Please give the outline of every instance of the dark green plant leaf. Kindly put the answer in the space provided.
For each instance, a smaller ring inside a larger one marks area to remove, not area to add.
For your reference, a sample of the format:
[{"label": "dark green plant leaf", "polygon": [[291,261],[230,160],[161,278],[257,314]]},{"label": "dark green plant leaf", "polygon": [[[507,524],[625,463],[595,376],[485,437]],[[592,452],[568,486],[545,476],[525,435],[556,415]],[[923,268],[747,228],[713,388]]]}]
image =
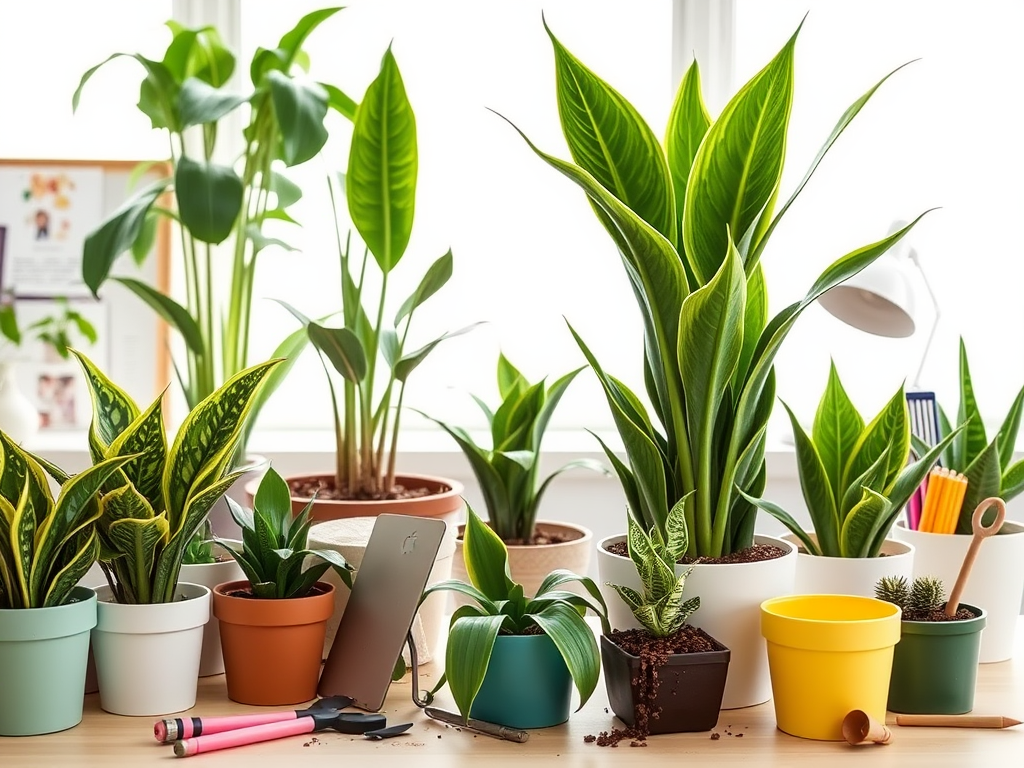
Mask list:
[{"label": "dark green plant leaf", "polygon": [[493,530],[486,525],[467,504],[467,521],[465,530],[463,551],[466,568],[471,583],[476,587],[489,599],[494,601],[505,600],[515,585],[509,574],[507,552],[505,545]]},{"label": "dark green plant leaf", "polygon": [[177,108],[182,129],[206,123],[215,123],[241,105],[247,102],[250,97],[223,91],[196,77],[190,77],[183,82],[177,97]]},{"label": "dark green plant leaf", "polygon": [[124,286],[150,306],[165,321],[179,332],[190,352],[200,358],[206,354],[204,338],[196,320],[189,315],[188,310],[169,296],[141,281],[133,278],[114,277],[114,281]]},{"label": "dark green plant leaf", "polygon": [[287,166],[294,166],[305,162],[317,155],[327,141],[327,131],[323,124],[327,111],[327,94],[318,84],[293,79],[283,72],[272,70],[266,74],[276,118],[281,134],[282,158]]},{"label": "dark green plant leaf", "polygon": [[586,704],[596,687],[600,672],[600,653],[593,633],[581,615],[571,606],[561,603],[552,603],[530,617],[553,642],[566,664],[580,697],[578,711]]},{"label": "dark green plant leaf", "polygon": [[312,344],[329,359],[334,368],[346,379],[353,382],[359,382],[366,376],[367,368],[366,356],[358,337],[348,328],[328,328],[314,322],[308,322],[307,333]]},{"label": "dark green plant leaf", "polygon": [[830,371],[825,391],[819,403],[812,430],[813,443],[820,457],[834,499],[838,501],[843,489],[843,470],[865,426],[862,418],[845,391],[833,361],[830,365]]},{"label": "dark green plant leaf", "polygon": [[270,529],[276,538],[283,536],[286,532],[292,516],[291,511],[291,495],[288,485],[284,480],[274,469],[270,467],[260,482],[254,500],[255,516],[266,518],[270,525]]},{"label": "dark green plant leaf", "polygon": [[870,489],[865,489],[862,500],[854,507],[844,521],[840,537],[841,554],[845,557],[867,557],[873,539],[891,507],[887,499]]},{"label": "dark green plant leaf", "polygon": [[[676,223],[681,227],[685,203],[687,182],[696,153],[711,124],[711,119],[704,104],[701,92],[700,72],[698,64],[695,59],[681,80],[669,118],[665,141],[666,154],[673,187]],[[682,238],[679,238],[678,250],[683,254]]]},{"label": "dark green plant leaf", "polygon": [[453,259],[452,253],[450,249],[430,266],[414,292],[401,304],[394,321],[395,327],[406,317],[411,315],[414,310],[422,304],[448,282],[452,275]]},{"label": "dark green plant leaf", "polygon": [[394,366],[394,374],[397,381],[405,382],[414,369],[419,366],[434,348],[443,341],[465,334],[484,323],[480,321],[451,332],[446,333],[413,352],[404,355]]},{"label": "dark green plant leaf", "polygon": [[1001,468],[1009,467],[1012,461],[1024,411],[1024,386],[1015,397],[1005,418],[996,435],[995,439],[998,449]]},{"label": "dark green plant leaf", "polygon": [[[962,504],[956,532],[962,534],[972,533],[971,522],[974,511],[983,499],[1000,495],[1001,483],[1001,471],[997,446],[993,440],[983,451],[975,455],[973,459],[964,471],[968,484]],[[990,524],[994,513],[989,515],[986,524]],[[965,431],[970,430],[969,424]]]},{"label": "dark green plant leaf", "polygon": [[897,392],[861,433],[848,456],[843,475],[844,487],[848,487],[853,478],[860,476],[866,469],[874,463],[883,452],[888,452],[888,459],[885,477],[884,487],[888,487],[906,464],[910,449],[910,427],[905,394],[902,385]]},{"label": "dark green plant leaf", "polygon": [[218,244],[225,240],[231,233],[242,207],[243,183],[232,168],[214,163],[195,161],[188,157],[178,159],[175,175],[175,191],[179,213],[183,224],[195,238],[205,243]]},{"label": "dark green plant leaf", "polygon": [[451,625],[447,644],[445,671],[451,693],[460,712],[467,719],[485,676],[498,632],[508,618],[502,615],[464,616]]},{"label": "dark green plant leaf", "polygon": [[771,515],[790,530],[799,540],[808,553],[820,557],[823,553],[815,541],[803,529],[802,525],[793,517],[781,507],[773,502],[763,499],[754,497],[744,492],[741,488],[737,487],[737,493],[749,502]]},{"label": "dark green plant leaf", "polygon": [[336,86],[323,82],[318,83],[327,92],[327,103],[329,108],[334,110],[349,120],[354,121],[358,105],[355,101]]}]

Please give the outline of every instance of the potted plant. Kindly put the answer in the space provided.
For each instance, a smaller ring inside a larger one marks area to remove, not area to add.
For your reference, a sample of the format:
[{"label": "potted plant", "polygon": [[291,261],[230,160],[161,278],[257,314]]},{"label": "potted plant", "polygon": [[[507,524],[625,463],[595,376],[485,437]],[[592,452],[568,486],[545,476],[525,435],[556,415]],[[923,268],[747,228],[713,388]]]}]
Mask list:
[{"label": "potted plant", "polygon": [[[466,718],[474,718],[521,729],[546,727],[565,722],[569,716],[572,684],[576,686],[582,708],[593,692],[599,677],[600,653],[593,633],[582,616],[588,607],[601,617],[603,629],[608,630],[604,601],[594,581],[560,569],[549,574],[534,597],[526,597],[523,588],[509,576],[507,549],[501,539],[467,506],[468,519],[463,547],[471,581],[449,580],[427,588],[422,597],[449,590],[469,597],[476,603],[459,608],[451,619],[444,673],[431,695],[447,682],[459,712]],[[564,590],[565,585],[579,583],[590,597]]]},{"label": "potted plant", "polygon": [[109,476],[134,459],[130,456],[114,456],[68,480],[54,500],[42,462],[18,447],[5,432],[0,434],[0,661],[0,736],[44,734],[70,728],[81,722],[90,631],[96,624],[96,592],[77,584],[98,557],[101,546],[95,523],[101,513],[96,494]]},{"label": "potted plant", "polygon": [[[584,527],[562,522],[536,521],[541,500],[549,484],[560,473],[580,466],[609,474],[600,464],[586,459],[569,462],[539,483],[541,443],[550,418],[565,391],[581,369],[570,372],[548,386],[542,381],[533,384],[501,353],[496,367],[501,404],[493,411],[480,398],[473,396],[484,412],[490,427],[491,448],[482,447],[462,428],[431,418],[456,441],[468,460],[484,497],[489,525],[504,542],[508,551],[511,577],[531,595],[536,592],[552,563],[576,573],[588,573],[593,532]],[[460,526],[453,572],[453,577],[463,581],[468,579],[462,552],[462,532],[465,526]]]},{"label": "potted plant", "polygon": [[888,538],[894,522],[943,450],[958,434],[954,430],[912,463],[910,420],[903,386],[870,422],[866,423],[849,398],[832,363],[827,385],[816,412],[810,435],[805,431],[790,407],[784,403],[793,428],[800,483],[813,531],[805,532],[801,524],[779,505],[743,493],[744,497],[781,522],[792,532],[786,539],[802,548],[797,557],[795,592],[799,594],[824,593],[872,596],[878,579],[887,574],[910,577],[913,568],[914,550],[911,545]]},{"label": "potted plant", "polygon": [[[410,375],[442,341],[468,331],[472,326],[444,334],[415,349],[410,349],[410,331],[416,310],[447,283],[452,273],[453,258],[450,249],[430,266],[412,293],[395,308],[387,299],[393,272],[405,255],[412,231],[417,177],[417,145],[415,119],[396,60],[389,48],[384,55],[378,76],[371,82],[355,114],[344,192],[351,221],[366,247],[360,259],[354,251],[350,235],[338,243],[342,288],[341,327],[327,327],[288,305],[284,305],[302,324],[309,341],[322,360],[330,388],[336,446],[335,472],[288,477],[296,514],[316,495],[311,517],[317,521],[392,513],[443,518],[453,527],[462,508],[461,485],[451,480],[396,472],[397,446],[406,384]],[[334,207],[335,224],[340,230],[339,211]],[[332,371],[341,377],[336,384]]]},{"label": "potted plant", "polygon": [[881,578],[876,587],[876,598],[898,605],[902,609],[901,638],[894,652],[887,707],[891,711],[901,713],[940,714],[962,714],[973,710],[974,696],[982,634],[986,621],[985,610],[961,603],[953,617],[945,615],[946,599],[942,581],[932,577],[917,577],[910,585],[904,576]]},{"label": "potted plant", "polygon": [[[182,337],[184,358],[175,368],[189,410],[250,364],[250,323],[254,280],[260,254],[267,249],[296,250],[286,243],[263,232],[268,220],[296,224],[288,209],[302,197],[302,190],[280,170],[298,165],[316,156],[328,139],[324,121],[330,108],[351,120],[356,104],[335,86],[307,79],[308,53],[303,47],[309,35],[341,8],[327,8],[304,15],[273,47],[257,47],[247,68],[249,82],[239,92],[232,77],[238,62],[213,26],[191,29],[170,21],[171,39],[160,61],[137,54],[116,53],[84,73],[71,103],[76,109],[86,84],[107,62],[127,55],[144,68],[139,109],[150,119],[153,128],[166,132],[171,154],[167,176],[139,190],[85,239],[82,262],[83,280],[96,295],[107,281],[117,282],[147,304]],[[129,252],[138,260],[150,252],[159,217],[170,217],[179,237],[186,291],[184,304],[135,278],[110,276],[118,258]],[[307,340],[304,333],[295,332],[282,341],[271,357],[287,359],[270,377],[243,432],[234,465],[248,464],[251,479],[263,459],[245,454],[249,433],[263,404],[282,381]],[[211,513],[217,530],[226,535],[232,521],[222,502]],[[234,493],[236,499],[244,499],[241,483]],[[241,124],[242,135],[228,130]],[[221,155],[237,159],[224,163]]]},{"label": "potted plant", "polygon": [[699,596],[684,600],[684,587],[689,571],[676,575],[674,567],[689,545],[684,512],[685,502],[681,501],[673,507],[666,522],[667,538],[663,539],[657,527],[646,534],[632,517],[627,518],[629,554],[642,585],[641,592],[619,585],[612,586],[640,624],[640,628],[614,631],[601,637],[602,661],[611,711],[630,728],[625,731],[613,730],[612,737],[622,736],[643,742],[649,734],[672,733],[710,730],[717,723],[728,672],[730,650],[702,630],[686,623],[700,605]]},{"label": "potted plant", "polygon": [[[894,529],[895,537],[915,546],[914,576],[932,575],[948,583],[956,581],[958,564],[963,561],[971,542],[971,520],[977,506],[986,498],[995,497],[1008,501],[1024,491],[1024,460],[1012,461],[1024,411],[1024,388],[1019,390],[997,432],[989,439],[976,397],[965,344],[961,338],[959,350],[959,403],[955,422],[965,426],[942,452],[941,462],[944,467],[964,474],[969,483],[960,510],[955,534],[938,534],[909,529],[902,520]],[[1006,519],[995,537],[986,544],[986,556],[978,564],[964,594],[964,600],[985,610],[987,617],[981,644],[980,658],[982,663],[1003,661],[1013,657],[1024,579],[1024,524]],[[952,431],[947,413],[939,407],[940,434],[949,435]],[[918,451],[927,448],[915,441]]]},{"label": "potted plant", "polygon": [[[212,505],[242,472],[228,472],[245,422],[266,379],[280,361],[270,361],[238,373],[190,411],[168,447],[160,396],[144,411],[83,355],[75,353],[84,370],[93,401],[93,419],[87,436],[94,463],[126,455],[132,459],[106,481],[101,490],[98,532],[101,545],[100,565],[109,584],[98,588],[97,624],[92,637],[102,708],[115,714],[156,715],[189,709],[195,702],[203,629],[210,616],[210,589],[178,581],[185,548],[206,519]],[[67,483],[67,476],[54,469],[56,479]],[[173,663],[154,662],[171,658]]]},{"label": "potted plant", "polygon": [[227,499],[233,515],[242,532],[242,546],[220,541],[245,574],[245,579],[220,584],[213,589],[213,614],[221,621],[227,691],[231,700],[250,705],[286,705],[315,699],[327,621],[334,610],[335,587],[319,579],[331,568],[351,588],[351,568],[339,554],[331,550],[310,550],[307,546],[310,505],[294,518],[287,483],[271,468],[264,476],[257,491],[252,512]]},{"label": "potted plant", "polygon": [[[724,708],[762,703],[771,696],[763,643],[757,633],[758,606],[764,599],[791,591],[796,549],[786,541],[754,535],[756,508],[739,491],[758,497],[765,484],[765,433],[774,398],[773,360],[800,314],[824,293],[861,270],[899,241],[919,219],[881,240],[855,250],[831,264],[802,298],[768,321],[765,277],[760,261],[772,233],[832,145],[880,85],[875,85],[845,112],[790,198],[776,212],[793,94],[795,33],[771,62],[738,91],[714,121],[704,107],[696,62],[683,76],[671,114],[664,149],[633,106],[570,53],[549,31],[554,48],[558,104],[562,128],[575,164],[547,155],[526,139],[534,153],[584,191],[619,250],[644,322],[644,378],[654,409],[653,419],[641,402],[620,380],[605,372],[587,343],[572,331],[604,389],[628,460],[624,462],[604,447],[620,479],[631,513],[645,531],[656,526],[663,537],[668,511],[687,494],[688,559],[699,560],[686,586],[706,600],[692,621],[730,648],[732,655]],[[600,581],[639,587],[622,535],[598,543]],[[632,615],[613,604],[610,619],[617,628],[633,624]]]}]

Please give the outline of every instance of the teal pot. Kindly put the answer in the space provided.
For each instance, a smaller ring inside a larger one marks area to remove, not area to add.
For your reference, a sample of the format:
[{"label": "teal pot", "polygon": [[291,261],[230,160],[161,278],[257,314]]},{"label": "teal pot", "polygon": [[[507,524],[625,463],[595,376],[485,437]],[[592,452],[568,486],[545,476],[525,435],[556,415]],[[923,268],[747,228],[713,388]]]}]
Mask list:
[{"label": "teal pot", "polygon": [[930,714],[961,714],[970,712],[973,708],[982,632],[986,623],[985,610],[966,604],[960,604],[977,615],[973,620],[941,622],[901,621],[901,638],[895,649],[888,698],[888,710],[899,713]]},{"label": "teal pot", "polygon": [[[653,710],[659,714],[648,719],[648,733],[656,734],[707,731],[715,727],[719,717],[729,666],[730,650],[712,638],[716,650],[704,652],[670,654],[668,660],[655,671],[660,683],[653,702]],[[603,671],[610,706],[615,715],[628,726],[635,726],[636,716],[635,709],[639,696],[641,658],[625,651],[603,634],[600,639]]]},{"label": "teal pot", "polygon": [[497,636],[482,685],[471,709],[470,717],[520,729],[543,728],[564,723],[569,717],[572,680],[566,665],[552,640],[546,635],[507,636]]},{"label": "teal pot", "polygon": [[97,596],[91,588],[75,587],[67,604],[50,608],[0,610],[0,736],[37,735],[65,730],[78,724],[82,720],[86,670],[90,631],[97,623]]}]

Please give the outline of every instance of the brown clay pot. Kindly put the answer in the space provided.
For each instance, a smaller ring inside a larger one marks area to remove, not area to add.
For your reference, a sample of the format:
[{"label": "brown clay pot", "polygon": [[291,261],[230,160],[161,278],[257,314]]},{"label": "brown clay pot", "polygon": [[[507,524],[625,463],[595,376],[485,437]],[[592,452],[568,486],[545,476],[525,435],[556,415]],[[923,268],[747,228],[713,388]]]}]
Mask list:
[{"label": "brown clay pot", "polygon": [[[450,526],[456,525],[463,507],[462,494],[465,487],[457,481],[433,476],[407,473],[395,476],[396,483],[409,488],[427,487],[430,491],[428,495],[416,498],[374,501],[354,500],[332,500],[316,499],[310,517],[315,522],[357,517],[374,517],[380,514],[399,514],[442,519]],[[327,483],[334,482],[330,474],[287,476],[286,481],[290,482],[299,478],[317,480]],[[293,514],[299,514],[308,503],[310,499],[293,496],[291,500]],[[251,501],[254,497],[259,482],[252,482],[245,487]]]},{"label": "brown clay pot", "polygon": [[213,591],[213,614],[219,620],[228,695],[233,701],[253,705],[286,705],[300,703],[315,699],[327,621],[333,613],[335,590],[331,583],[317,582],[320,593],[296,599],[260,599],[232,596],[226,593],[250,587],[249,581],[236,581],[217,585]]}]

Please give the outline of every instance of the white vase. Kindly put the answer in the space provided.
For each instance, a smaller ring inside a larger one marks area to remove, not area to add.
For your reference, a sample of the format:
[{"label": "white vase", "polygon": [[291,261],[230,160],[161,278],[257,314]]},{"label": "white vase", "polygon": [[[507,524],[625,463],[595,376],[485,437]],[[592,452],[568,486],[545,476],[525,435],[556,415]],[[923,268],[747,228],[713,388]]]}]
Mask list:
[{"label": "white vase", "polygon": [[[883,543],[880,557],[864,558],[825,557],[798,552],[794,585],[794,594],[830,594],[875,597],[875,586],[882,577],[903,576],[909,581],[912,577],[914,558],[914,548],[911,544],[886,538]],[[799,548],[801,543],[795,535],[787,534],[781,538]],[[817,541],[815,533],[807,533],[813,540]]]},{"label": "white vase", "polygon": [[179,583],[176,590],[177,601],[159,604],[119,604],[114,602],[109,585],[97,588],[97,626],[92,632],[92,645],[98,677],[101,709],[114,714],[138,716],[151,716],[175,713],[189,709],[195,705],[204,626],[210,618],[211,592],[204,586]]},{"label": "white vase", "polygon": [[[757,705],[771,699],[771,685],[765,643],[760,630],[760,603],[770,598],[792,594],[796,567],[796,547],[781,539],[755,534],[754,543],[775,546],[787,553],[782,557],[757,562],[730,564],[696,564],[686,582],[684,600],[699,595],[702,605],[689,622],[702,629],[731,650],[730,662],[722,709],[731,709]],[[629,558],[608,552],[605,545],[625,541],[625,535],[607,537],[598,544],[598,562],[600,588],[608,606],[612,628],[625,629],[639,626],[628,607],[607,584],[611,583],[641,589],[634,564]],[[676,574],[682,573],[691,566],[676,565]]]},{"label": "white vase", "polygon": [[40,418],[38,410],[18,386],[16,372],[16,364],[9,362],[0,362],[0,429],[10,437],[16,444],[23,444],[35,436],[39,429]]},{"label": "white vase", "polygon": [[[182,564],[179,577],[181,582],[201,585],[211,590],[219,584],[246,579],[244,573],[236,561],[219,546],[214,544],[214,555],[227,558],[214,563]],[[225,672],[221,646],[219,620],[212,615],[203,632],[201,659],[199,671],[199,677],[216,675]],[[240,547],[241,542],[232,542],[233,545]]]},{"label": "white vase", "polygon": [[[1003,525],[1000,533],[983,541],[962,597],[961,601],[984,609],[988,615],[981,638],[980,663],[1005,661],[1013,657],[1015,635],[1024,587],[1024,525],[1007,520]],[[939,534],[907,529],[902,520],[893,529],[896,538],[915,545],[913,577],[930,576],[941,579],[948,593],[953,588],[973,536],[958,534]]]}]

